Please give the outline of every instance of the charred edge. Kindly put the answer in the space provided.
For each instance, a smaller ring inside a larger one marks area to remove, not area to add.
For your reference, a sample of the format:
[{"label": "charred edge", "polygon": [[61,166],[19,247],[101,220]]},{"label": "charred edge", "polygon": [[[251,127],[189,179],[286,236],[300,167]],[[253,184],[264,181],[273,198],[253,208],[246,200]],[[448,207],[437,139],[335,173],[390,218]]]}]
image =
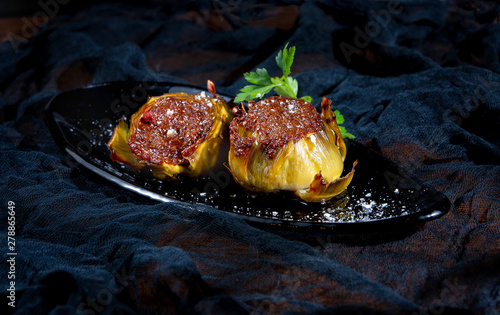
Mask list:
[{"label": "charred edge", "polygon": [[219,96],[216,93],[215,85],[214,84],[211,80],[207,80],[207,89],[211,94],[212,92],[213,98],[217,98]]}]

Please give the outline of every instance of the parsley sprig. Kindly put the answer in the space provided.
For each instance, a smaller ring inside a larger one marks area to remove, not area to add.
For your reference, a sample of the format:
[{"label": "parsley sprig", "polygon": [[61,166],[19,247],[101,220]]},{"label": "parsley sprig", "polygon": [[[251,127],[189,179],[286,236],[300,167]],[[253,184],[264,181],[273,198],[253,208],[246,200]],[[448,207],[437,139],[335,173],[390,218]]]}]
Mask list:
[{"label": "parsley sprig", "polygon": [[355,136],[347,131],[345,127],[340,125],[343,124],[345,120],[343,116],[340,112],[339,110],[334,110],[334,113],[336,117],[337,124],[341,133],[342,138],[344,139],[346,138],[351,139],[355,139]]},{"label": "parsley sprig", "polygon": [[[295,50],[295,46],[288,48],[288,42],[282,51],[281,49],[275,59],[278,66],[282,71],[282,77],[271,77],[265,68],[257,68],[255,72],[250,72],[244,73],[245,80],[253,84],[244,86],[236,96],[234,100],[235,103],[239,103],[245,101],[250,101],[257,98],[261,99],[267,94],[274,90],[275,93],[282,96],[287,96],[297,98],[298,90],[298,84],[297,80],[291,77],[291,68],[294,58]],[[344,118],[337,109],[335,110],[336,120],[343,138],[355,139],[354,135],[346,131],[346,127],[340,126],[344,122]],[[312,96],[304,96],[299,98],[311,103],[312,103]]]},{"label": "parsley sprig", "polygon": [[[245,79],[254,85],[248,85],[242,88],[236,96],[234,102],[237,103],[244,101],[250,101],[256,98],[262,99],[267,94],[273,90],[279,95],[298,98],[298,84],[297,80],[291,77],[291,66],[293,62],[295,51],[295,47],[288,48],[288,42],[283,49],[279,52],[275,59],[278,66],[282,71],[282,77],[271,77],[265,68],[259,68],[254,72],[250,72],[244,73]],[[303,96],[302,99],[308,102],[312,102],[312,98],[309,96]]]}]

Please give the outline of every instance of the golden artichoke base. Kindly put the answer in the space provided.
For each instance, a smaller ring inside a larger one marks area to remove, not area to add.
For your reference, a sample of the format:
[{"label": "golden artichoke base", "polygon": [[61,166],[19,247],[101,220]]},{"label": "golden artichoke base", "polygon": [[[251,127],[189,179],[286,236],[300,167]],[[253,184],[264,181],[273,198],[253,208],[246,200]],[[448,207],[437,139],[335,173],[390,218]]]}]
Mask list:
[{"label": "golden artichoke base", "polygon": [[324,99],[322,105],[322,112],[323,128],[317,132],[305,136],[297,141],[290,141],[276,151],[272,159],[265,153],[256,133],[246,129],[241,125],[237,126],[239,136],[254,140],[248,154],[237,156],[234,147],[230,146],[229,163],[235,181],[248,190],[270,193],[275,193],[281,191],[292,191],[296,197],[307,202],[324,202],[343,192],[351,183],[357,161],[353,165],[352,170],[342,178],[346,148],[336,121],[335,115],[331,109],[331,101]]},{"label": "golden artichoke base", "polygon": [[299,199],[309,202],[324,202],[343,192],[348,186],[353,178],[355,162],[351,171],[345,177],[340,177],[343,170],[342,156],[337,148],[327,145],[334,143],[335,135],[331,130],[323,129],[296,142],[290,141],[276,153],[273,159],[263,152],[258,141],[254,142],[247,159],[237,157],[230,150],[229,161],[234,179],[242,186],[249,190],[270,193],[275,193],[281,191],[292,191]]},{"label": "golden artichoke base", "polygon": [[299,190],[294,193],[299,198],[307,202],[324,202],[331,199],[346,190],[353,178],[357,161],[355,161],[351,170],[348,174],[340,178],[330,182],[326,182],[323,177],[321,173],[316,174],[314,179],[310,185],[308,189]]}]

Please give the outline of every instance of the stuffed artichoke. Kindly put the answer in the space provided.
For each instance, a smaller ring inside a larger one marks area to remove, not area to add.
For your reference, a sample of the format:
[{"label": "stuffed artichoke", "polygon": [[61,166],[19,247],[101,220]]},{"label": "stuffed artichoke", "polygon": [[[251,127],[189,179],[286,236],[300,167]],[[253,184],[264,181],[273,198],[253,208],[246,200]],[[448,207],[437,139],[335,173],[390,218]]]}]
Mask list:
[{"label": "stuffed artichoke", "polygon": [[111,152],[111,159],[125,164],[135,169],[141,170],[147,167],[151,169],[154,176],[160,179],[177,179],[182,173],[193,178],[207,173],[216,166],[221,164],[222,157],[227,155],[227,129],[232,116],[225,101],[217,95],[213,83],[208,80],[207,87],[212,94],[212,98],[204,92],[196,95],[191,95],[184,93],[165,94],[157,97],[152,97],[132,116],[130,129],[125,121],[121,118],[108,145]]},{"label": "stuffed artichoke", "polygon": [[301,99],[281,96],[274,96],[262,100],[256,103],[252,101],[248,103],[249,111],[245,112],[243,106],[239,111],[240,116],[233,119],[230,125],[230,142],[229,165],[235,181],[248,190],[267,192],[292,191],[298,198],[308,202],[322,202],[328,200],[344,191],[353,179],[355,162],[351,171],[346,176],[341,177],[343,171],[346,152],[346,147],[337,124],[335,115],[331,108],[332,102],[324,97],[321,116],[311,104]]}]

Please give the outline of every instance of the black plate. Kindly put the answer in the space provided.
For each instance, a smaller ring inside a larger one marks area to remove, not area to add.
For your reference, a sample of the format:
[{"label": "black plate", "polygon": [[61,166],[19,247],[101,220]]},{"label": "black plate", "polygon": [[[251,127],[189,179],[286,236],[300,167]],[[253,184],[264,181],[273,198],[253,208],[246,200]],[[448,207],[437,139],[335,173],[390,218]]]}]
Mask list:
[{"label": "black plate", "polygon": [[350,169],[354,160],[359,161],[352,183],[342,195],[324,204],[309,204],[298,200],[287,194],[269,195],[245,191],[235,183],[229,171],[223,168],[203,178],[174,181],[160,181],[147,172],[138,172],[110,160],[107,144],[119,119],[124,116],[126,120],[146,101],[148,96],[156,96],[167,92],[182,91],[197,93],[203,90],[197,87],[166,83],[126,82],[111,82],[62,92],[53,98],[46,107],[46,121],[57,144],[84,167],[125,188],[159,201],[199,203],[208,205],[255,223],[297,228],[315,228],[354,232],[374,227],[379,228],[394,224],[423,222],[440,217],[450,209],[450,202],[446,197],[431,187],[423,183],[378,153],[355,141],[350,141],[345,168]]}]

